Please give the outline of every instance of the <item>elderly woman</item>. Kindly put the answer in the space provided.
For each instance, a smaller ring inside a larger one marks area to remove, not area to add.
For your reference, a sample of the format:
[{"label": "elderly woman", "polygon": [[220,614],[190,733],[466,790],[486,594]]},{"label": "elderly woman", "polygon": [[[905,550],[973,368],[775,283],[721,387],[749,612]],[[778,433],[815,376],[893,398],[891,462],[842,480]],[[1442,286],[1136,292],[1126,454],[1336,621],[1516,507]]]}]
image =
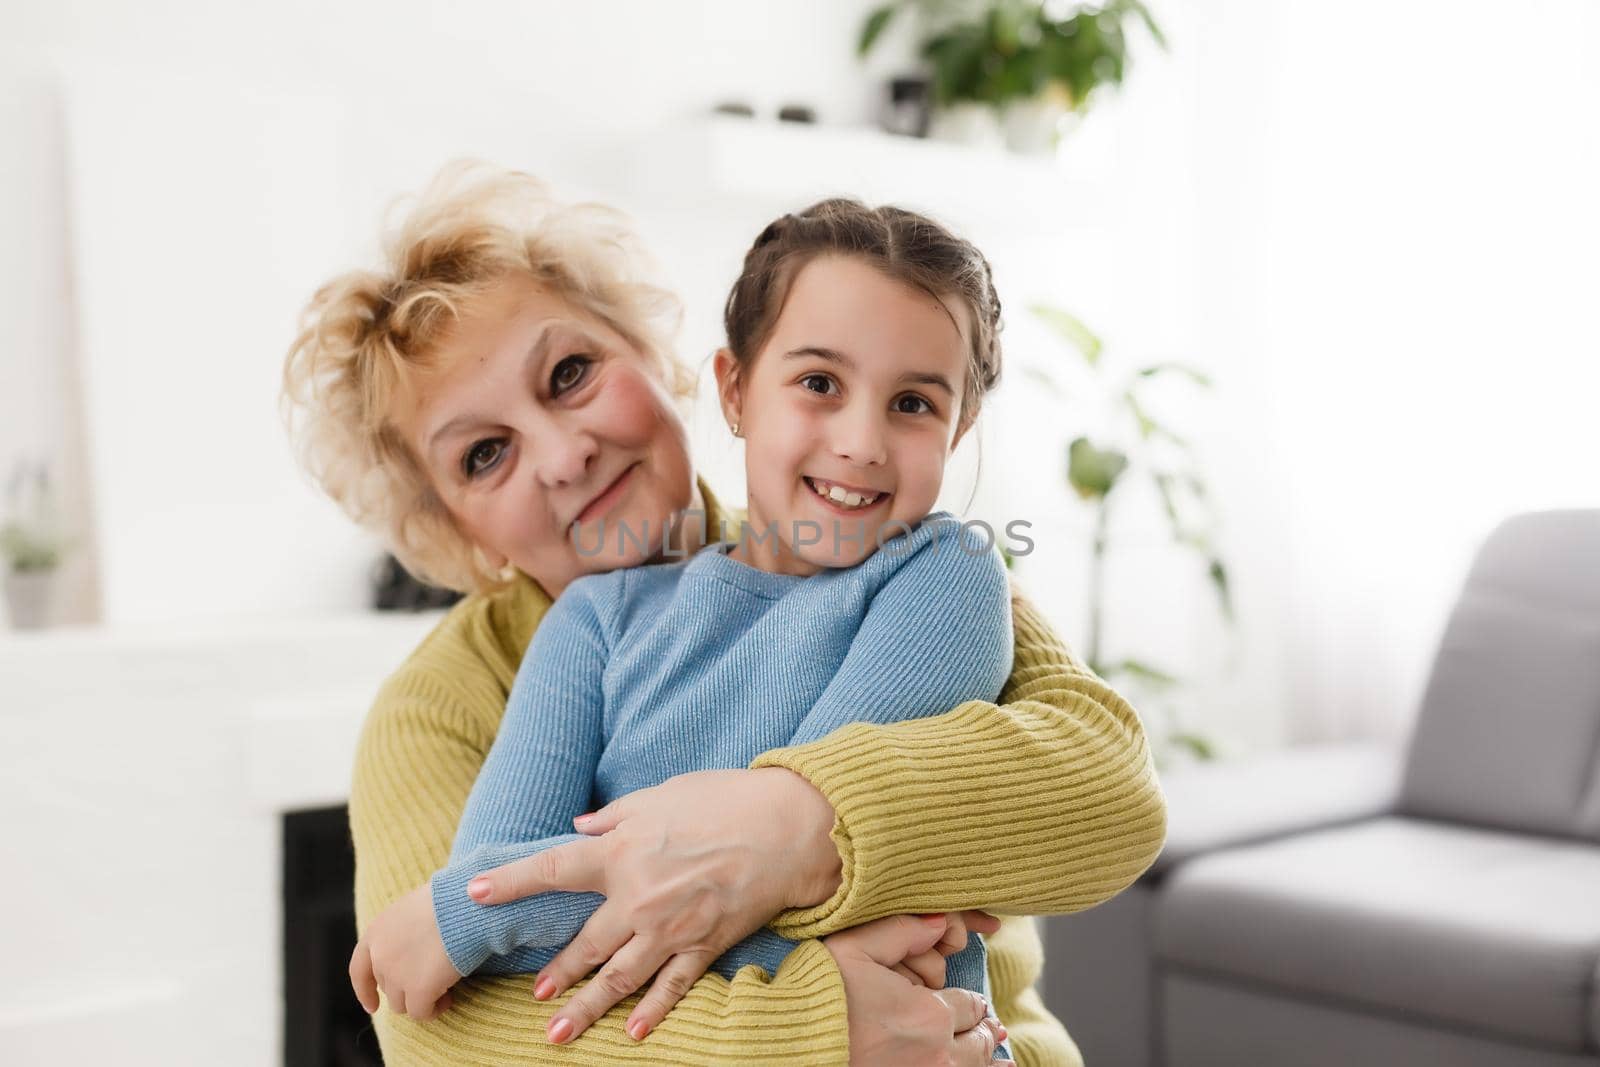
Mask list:
[{"label": "elderly woman", "polygon": [[[928,981],[919,960],[963,926],[918,916],[980,908],[1011,916],[1075,911],[1114,896],[1152,862],[1164,834],[1164,807],[1137,715],[1069,654],[1030,603],[1013,593],[1015,662],[1000,703],[968,702],[934,718],[880,726],[858,725],[808,745],[765,753],[747,770],[690,773],[620,799],[578,826],[593,836],[492,874],[491,904],[551,889],[600,891],[607,902],[541,975],[465,979],[438,1017],[419,1022],[384,1006],[375,1021],[389,1063],[496,1063],[554,1058],[591,1063],[986,1063],[1003,1032],[1022,1065],[1074,1065],[1077,1049],[1034,992],[1042,951],[1031,919],[1005,918],[989,939],[989,983],[1001,1027]],[[731,515],[695,476],[678,407],[692,380],[670,354],[676,303],[645,276],[647,260],[618,216],[594,206],[562,206],[526,175],[457,166],[440,176],[392,237],[385,270],[341,275],[317,293],[285,366],[285,400],[306,463],[325,490],[357,520],[380,531],[412,572],[469,594],[385,684],[363,730],[350,800],[360,927],[403,898],[425,907],[428,877],[447,861],[461,810],[493,742],[524,651],[554,597],[578,576],[693,551]],[[722,951],[764,924],[802,942],[773,976],[749,966],[730,981],[704,971]],[[604,512],[608,524],[644,534],[585,545],[571,535],[577,523]]]}]

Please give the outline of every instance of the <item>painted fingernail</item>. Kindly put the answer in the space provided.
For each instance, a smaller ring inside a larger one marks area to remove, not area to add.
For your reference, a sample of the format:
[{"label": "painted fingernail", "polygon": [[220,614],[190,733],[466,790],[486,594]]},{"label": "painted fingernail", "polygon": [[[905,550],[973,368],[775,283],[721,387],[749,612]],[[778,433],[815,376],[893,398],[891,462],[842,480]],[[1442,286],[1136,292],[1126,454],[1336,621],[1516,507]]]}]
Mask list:
[{"label": "painted fingernail", "polygon": [[574,1026],[569,1019],[559,1018],[552,1021],[547,1033],[550,1041],[554,1043],[562,1043],[570,1037]]},{"label": "painted fingernail", "polygon": [[468,895],[476,901],[482,901],[489,896],[491,889],[491,883],[486,877],[478,876],[469,881],[467,888]]},{"label": "painted fingernail", "polygon": [[649,1025],[643,1020],[634,1020],[629,1022],[627,1029],[629,1034],[636,1040],[641,1040],[649,1033]]},{"label": "painted fingernail", "polygon": [[930,924],[941,923],[945,920],[943,913],[923,913],[918,915],[921,920]]},{"label": "painted fingernail", "polygon": [[996,1029],[999,1041],[1004,1042],[1008,1036],[1008,1032],[1002,1024],[997,1024]]},{"label": "painted fingernail", "polygon": [[545,977],[541,977],[537,982],[534,989],[534,998],[541,1001],[550,999],[556,993],[555,984],[552,979]]},{"label": "painted fingernail", "polygon": [[574,822],[577,826],[581,827],[591,821],[593,817],[593,813],[586,813],[574,818]]}]

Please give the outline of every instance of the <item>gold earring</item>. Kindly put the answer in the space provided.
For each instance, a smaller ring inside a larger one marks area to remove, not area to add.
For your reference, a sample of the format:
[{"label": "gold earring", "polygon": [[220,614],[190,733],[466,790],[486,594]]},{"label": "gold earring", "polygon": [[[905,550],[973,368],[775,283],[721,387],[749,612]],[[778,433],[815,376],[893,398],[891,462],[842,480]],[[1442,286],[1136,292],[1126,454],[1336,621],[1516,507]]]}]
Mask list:
[{"label": "gold earring", "polygon": [[731,429],[733,436],[737,438],[741,436],[740,431],[740,423],[736,421],[732,424]]}]

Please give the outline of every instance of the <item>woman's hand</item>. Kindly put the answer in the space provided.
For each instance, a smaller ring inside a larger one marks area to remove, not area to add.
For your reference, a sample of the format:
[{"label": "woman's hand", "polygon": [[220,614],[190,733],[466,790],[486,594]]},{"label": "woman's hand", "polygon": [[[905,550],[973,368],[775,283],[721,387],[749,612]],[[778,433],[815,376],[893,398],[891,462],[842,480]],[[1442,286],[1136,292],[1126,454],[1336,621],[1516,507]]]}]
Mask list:
[{"label": "woman's hand", "polygon": [[[851,1065],[899,1065],[946,1064],[966,1067],[1013,1062],[992,1060],[996,1047],[1007,1037],[1004,1026],[991,1015],[983,996],[963,989],[927,988],[901,970],[915,960],[925,961],[931,951],[940,957],[939,986],[943,985],[942,958],[966,944],[966,929],[992,934],[999,922],[983,913],[969,912],[956,915],[893,916],[833,934],[823,940],[836,962],[845,986]],[[920,975],[924,967],[911,967],[913,975]]]},{"label": "woman's hand", "polygon": [[365,1010],[370,1014],[379,1009],[378,990],[382,990],[395,1013],[429,1021],[452,1005],[448,991],[460,978],[449,958],[435,921],[430,885],[426,883],[397,900],[374,920],[353,951],[349,971],[352,987]]},{"label": "woman's hand", "polygon": [[830,836],[834,822],[832,806],[806,779],[780,768],[693,772],[630,794],[575,822],[579,831],[599,837],[554,848],[485,873],[471,883],[468,890],[479,903],[497,904],[552,890],[600,892],[607,898],[569,945],[543,969],[534,989],[538,1000],[556,996],[603,963],[599,973],[552,1018],[548,1032],[553,1041],[567,1042],[656,975],[655,981],[628,1018],[627,1033],[640,1040],[658,1024],[718,956],[787,908],[821,904],[838,888],[841,861]]}]

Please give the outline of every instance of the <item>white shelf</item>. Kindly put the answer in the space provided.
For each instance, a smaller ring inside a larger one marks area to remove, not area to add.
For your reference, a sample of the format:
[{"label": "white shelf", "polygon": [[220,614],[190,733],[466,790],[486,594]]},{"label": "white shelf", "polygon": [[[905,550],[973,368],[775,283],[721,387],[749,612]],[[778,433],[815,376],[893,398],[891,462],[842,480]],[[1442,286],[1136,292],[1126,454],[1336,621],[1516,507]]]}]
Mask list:
[{"label": "white shelf", "polygon": [[735,197],[782,209],[796,207],[830,195],[848,195],[873,203],[891,202],[931,213],[955,224],[1026,233],[1076,228],[1097,223],[1098,209],[1111,199],[1107,184],[1092,174],[1087,163],[1070,155],[1043,157],[1023,156],[1000,150],[891,135],[871,128],[813,125],[719,116],[699,121],[689,132],[687,151],[679,148],[691,185],[719,197]]}]

